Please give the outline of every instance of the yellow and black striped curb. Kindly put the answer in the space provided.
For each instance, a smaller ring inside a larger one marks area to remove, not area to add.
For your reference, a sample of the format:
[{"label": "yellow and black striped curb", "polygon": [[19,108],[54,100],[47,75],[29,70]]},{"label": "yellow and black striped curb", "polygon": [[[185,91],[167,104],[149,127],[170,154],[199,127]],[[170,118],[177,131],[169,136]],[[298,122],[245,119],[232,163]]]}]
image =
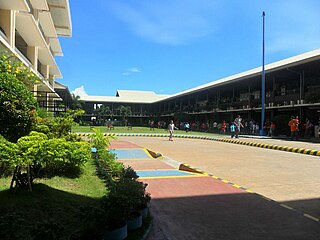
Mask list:
[{"label": "yellow and black striped curb", "polygon": [[[315,150],[303,148],[290,147],[286,146],[282,146],[270,144],[253,142],[243,141],[237,139],[233,139],[219,138],[208,136],[187,135],[183,135],[179,134],[180,135],[174,135],[175,138],[183,138],[196,139],[209,140],[223,142],[236,144],[256,147],[275,150],[285,151],[289,152],[309,155],[316,156],[320,156],[320,152],[319,150]],[[104,136],[122,137],[169,137],[169,134],[162,134],[142,133],[105,133]],[[84,137],[90,135],[94,133],[80,133],[79,136]]]},{"label": "yellow and black striped curb", "polygon": [[281,206],[282,207],[292,211],[296,213],[301,216],[305,217],[314,221],[319,222],[320,220],[320,219],[309,214],[302,212],[287,205],[276,201],[266,197],[251,190],[247,188],[240,185],[236,184],[232,182],[219,177],[215,176],[212,174],[205,172],[200,169],[194,167],[188,164],[183,163],[182,165],[186,166],[188,168],[192,169],[197,172],[202,173],[202,174],[213,178],[218,180],[222,182],[230,185],[239,189],[241,189],[248,193],[254,194],[267,201],[275,203]]}]

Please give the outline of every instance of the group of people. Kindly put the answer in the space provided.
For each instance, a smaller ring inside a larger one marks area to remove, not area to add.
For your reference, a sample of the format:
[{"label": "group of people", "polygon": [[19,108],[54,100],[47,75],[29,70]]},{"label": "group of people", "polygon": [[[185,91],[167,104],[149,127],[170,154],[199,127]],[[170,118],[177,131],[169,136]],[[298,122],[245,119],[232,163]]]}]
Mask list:
[{"label": "group of people", "polygon": [[[215,121],[212,126],[213,128],[213,132],[225,133],[230,130],[231,138],[238,138],[241,131],[248,133],[252,133],[256,134],[259,130],[259,125],[253,121],[245,122],[244,125],[240,115],[238,115],[231,124],[225,122],[227,121],[223,121],[219,124]],[[170,132],[169,141],[173,141],[172,137],[175,129],[180,129],[176,126],[179,126],[181,130],[183,129],[187,132],[191,130],[195,125],[196,123],[189,124],[188,122],[183,122],[179,124],[179,122],[175,123],[171,120],[166,129]],[[301,133],[299,129],[300,123],[298,115],[295,118],[293,115],[288,123],[291,133],[291,140],[298,140],[300,133]],[[310,120],[307,119],[305,124],[301,125],[304,130],[304,136],[308,137],[309,136],[311,137],[313,133],[313,125]],[[274,136],[276,128],[275,122],[271,122],[270,124],[265,124],[263,127],[265,133],[269,136]],[[199,131],[202,127],[205,129],[209,129],[209,125],[204,123],[200,125]],[[153,121],[149,122],[151,131],[154,127],[154,123]],[[158,127],[162,126],[158,122]],[[249,132],[247,131],[249,128]]]}]

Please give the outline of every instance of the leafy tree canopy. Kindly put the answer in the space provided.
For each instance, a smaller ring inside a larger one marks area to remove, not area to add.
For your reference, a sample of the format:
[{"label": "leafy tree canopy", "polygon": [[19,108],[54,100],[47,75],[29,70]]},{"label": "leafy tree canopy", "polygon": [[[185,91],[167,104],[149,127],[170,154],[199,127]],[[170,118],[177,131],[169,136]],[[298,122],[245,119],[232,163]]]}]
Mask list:
[{"label": "leafy tree canopy", "polygon": [[34,97],[25,84],[18,80],[16,76],[6,72],[0,72],[0,134],[10,141],[15,142],[21,137],[28,134],[30,132],[32,124],[35,122],[37,103]]}]

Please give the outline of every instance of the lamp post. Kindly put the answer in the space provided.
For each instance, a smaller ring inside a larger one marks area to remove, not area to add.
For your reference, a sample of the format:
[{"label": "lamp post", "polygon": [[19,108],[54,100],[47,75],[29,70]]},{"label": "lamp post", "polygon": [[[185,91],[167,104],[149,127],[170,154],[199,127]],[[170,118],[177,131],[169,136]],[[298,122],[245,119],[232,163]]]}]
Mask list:
[{"label": "lamp post", "polygon": [[264,10],[262,14],[263,20],[263,31],[262,50],[262,78],[261,95],[261,124],[260,135],[262,136],[264,131],[265,113],[265,13]]}]

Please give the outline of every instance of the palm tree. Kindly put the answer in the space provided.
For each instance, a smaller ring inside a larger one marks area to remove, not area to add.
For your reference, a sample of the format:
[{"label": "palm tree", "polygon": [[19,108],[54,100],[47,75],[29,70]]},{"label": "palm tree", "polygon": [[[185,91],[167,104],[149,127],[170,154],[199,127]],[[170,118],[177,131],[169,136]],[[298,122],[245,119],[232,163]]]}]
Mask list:
[{"label": "palm tree", "polygon": [[83,109],[83,108],[80,101],[80,96],[77,95],[77,97],[73,92],[72,94],[72,101],[70,105],[70,107],[72,110]]}]

